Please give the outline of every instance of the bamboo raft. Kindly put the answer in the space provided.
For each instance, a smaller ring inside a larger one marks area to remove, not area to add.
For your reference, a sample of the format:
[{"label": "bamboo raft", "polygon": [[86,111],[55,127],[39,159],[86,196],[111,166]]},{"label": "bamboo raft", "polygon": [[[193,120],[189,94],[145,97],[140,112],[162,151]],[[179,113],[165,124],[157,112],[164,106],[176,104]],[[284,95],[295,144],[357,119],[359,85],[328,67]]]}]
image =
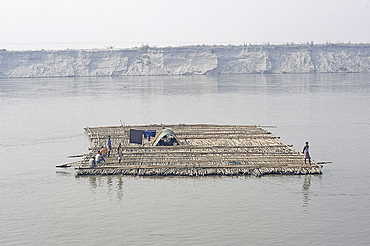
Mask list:
[{"label": "bamboo raft", "polygon": [[[146,125],[99,127],[86,127],[85,130],[90,138],[91,146],[91,152],[87,154],[76,169],[76,175],[128,175],[151,176],[195,176],[218,175],[251,175],[260,176],[270,174],[299,175],[314,174],[321,174],[320,166],[311,159],[311,165],[305,164],[303,154],[282,142],[270,132],[257,125],[246,126],[242,125],[187,125],[182,124],[178,125]],[[145,138],[141,144],[130,143],[129,138],[130,129],[143,130],[155,130],[160,131],[163,127],[172,129],[179,141],[179,145],[169,146],[154,146]],[[105,157],[105,162],[99,163],[92,168],[89,164],[89,159],[96,155],[101,146],[105,146],[110,135],[113,149],[109,157]],[[120,165],[118,161],[117,146],[121,143],[123,156]]]}]

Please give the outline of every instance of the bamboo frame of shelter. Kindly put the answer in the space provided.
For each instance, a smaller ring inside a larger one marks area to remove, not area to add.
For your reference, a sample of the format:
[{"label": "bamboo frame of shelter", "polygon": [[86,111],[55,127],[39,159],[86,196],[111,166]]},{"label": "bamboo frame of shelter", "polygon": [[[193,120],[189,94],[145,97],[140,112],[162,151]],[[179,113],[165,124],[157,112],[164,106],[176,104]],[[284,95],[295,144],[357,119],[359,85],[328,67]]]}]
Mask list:
[{"label": "bamboo frame of shelter", "polygon": [[[283,174],[290,175],[321,174],[320,166],[315,161],[311,160],[311,165],[305,164],[303,154],[282,142],[270,132],[257,125],[210,125],[206,124],[188,125],[183,124],[175,125],[157,125],[118,126],[104,127],[86,127],[85,130],[90,138],[91,146],[90,151],[76,169],[76,175],[126,175],[155,176],[194,176],[217,175],[251,175],[260,176],[268,174]],[[130,129],[145,130],[160,130],[164,127],[172,129],[180,143],[174,146],[152,146],[148,140],[144,139],[142,145],[129,143],[129,135]],[[95,167],[89,166],[89,159],[96,155],[101,146],[106,146],[108,136],[111,136],[112,149],[110,157],[105,157],[105,162],[98,163]],[[123,157],[120,165],[118,161],[117,146],[121,143]]]}]

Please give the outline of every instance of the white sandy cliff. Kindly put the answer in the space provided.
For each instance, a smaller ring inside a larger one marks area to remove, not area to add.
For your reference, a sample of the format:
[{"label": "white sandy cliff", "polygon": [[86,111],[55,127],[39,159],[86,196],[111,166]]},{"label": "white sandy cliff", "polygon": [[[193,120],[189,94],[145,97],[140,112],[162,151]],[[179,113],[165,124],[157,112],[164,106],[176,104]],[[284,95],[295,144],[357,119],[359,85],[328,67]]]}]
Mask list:
[{"label": "white sandy cliff", "polygon": [[0,77],[45,77],[88,76],[116,76],[139,75],[200,75],[268,73],[274,74],[289,73],[337,73],[350,72],[357,73],[370,72],[370,45],[330,44],[326,45],[288,45],[208,46],[171,47],[163,48],[157,48],[145,46],[135,49],[79,50],[39,51],[0,51]]}]

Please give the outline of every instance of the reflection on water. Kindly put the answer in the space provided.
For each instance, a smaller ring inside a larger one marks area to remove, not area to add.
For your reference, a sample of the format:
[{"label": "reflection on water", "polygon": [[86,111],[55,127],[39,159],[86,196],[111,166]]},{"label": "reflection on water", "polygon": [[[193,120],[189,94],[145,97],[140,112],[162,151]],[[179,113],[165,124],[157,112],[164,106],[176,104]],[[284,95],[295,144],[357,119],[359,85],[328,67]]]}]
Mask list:
[{"label": "reflection on water", "polygon": [[310,199],[309,194],[310,194],[309,190],[311,185],[311,175],[307,175],[304,177],[304,181],[302,187],[303,199],[302,197],[303,203],[303,207],[308,207],[308,204]]},{"label": "reflection on water", "polygon": [[123,181],[122,176],[119,176],[118,179],[117,186],[116,191],[117,189],[117,198],[118,200],[122,200],[123,196]]},{"label": "reflection on water", "polygon": [[[90,185],[90,189],[93,194],[97,192],[99,188],[100,189],[106,190],[107,194],[110,199],[115,199],[115,197],[117,198],[117,200],[122,200],[124,192],[123,190],[124,188],[123,176],[107,175],[109,176],[76,176],[76,179],[83,180],[83,179],[88,180]],[[114,195],[116,192],[116,196],[115,196]],[[103,184],[105,183],[106,185]]]},{"label": "reflection on water", "polygon": [[112,187],[112,176],[107,176],[106,180],[107,184],[107,188],[108,196],[111,197],[112,197],[112,192],[113,194]]},{"label": "reflection on water", "polygon": [[[98,177],[100,180],[100,176],[88,176],[89,181],[91,189],[94,190],[98,187],[98,183],[97,181]],[[76,177],[79,178],[86,178],[84,177]]]}]

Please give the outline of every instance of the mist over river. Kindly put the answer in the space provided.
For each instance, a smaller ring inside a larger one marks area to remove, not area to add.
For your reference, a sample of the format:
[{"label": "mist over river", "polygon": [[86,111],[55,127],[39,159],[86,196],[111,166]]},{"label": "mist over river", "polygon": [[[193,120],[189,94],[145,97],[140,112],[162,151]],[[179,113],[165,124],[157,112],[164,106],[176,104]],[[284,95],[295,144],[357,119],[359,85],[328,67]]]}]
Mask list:
[{"label": "mist over river", "polygon": [[[370,199],[369,157],[370,127],[370,74],[366,73],[277,74],[166,76],[39,78],[0,78],[0,165],[0,245],[249,245],[364,245],[369,243]],[[90,144],[83,128],[87,126],[102,126],[121,125],[166,123],[171,124],[224,124],[261,125],[299,151],[308,140],[312,157],[316,162],[329,161],[334,162],[323,166],[323,175],[289,176],[274,175],[259,177],[250,176],[228,177],[154,177],[108,176],[75,177],[75,169],[57,169],[56,165],[80,160],[66,156],[87,153]]]}]

